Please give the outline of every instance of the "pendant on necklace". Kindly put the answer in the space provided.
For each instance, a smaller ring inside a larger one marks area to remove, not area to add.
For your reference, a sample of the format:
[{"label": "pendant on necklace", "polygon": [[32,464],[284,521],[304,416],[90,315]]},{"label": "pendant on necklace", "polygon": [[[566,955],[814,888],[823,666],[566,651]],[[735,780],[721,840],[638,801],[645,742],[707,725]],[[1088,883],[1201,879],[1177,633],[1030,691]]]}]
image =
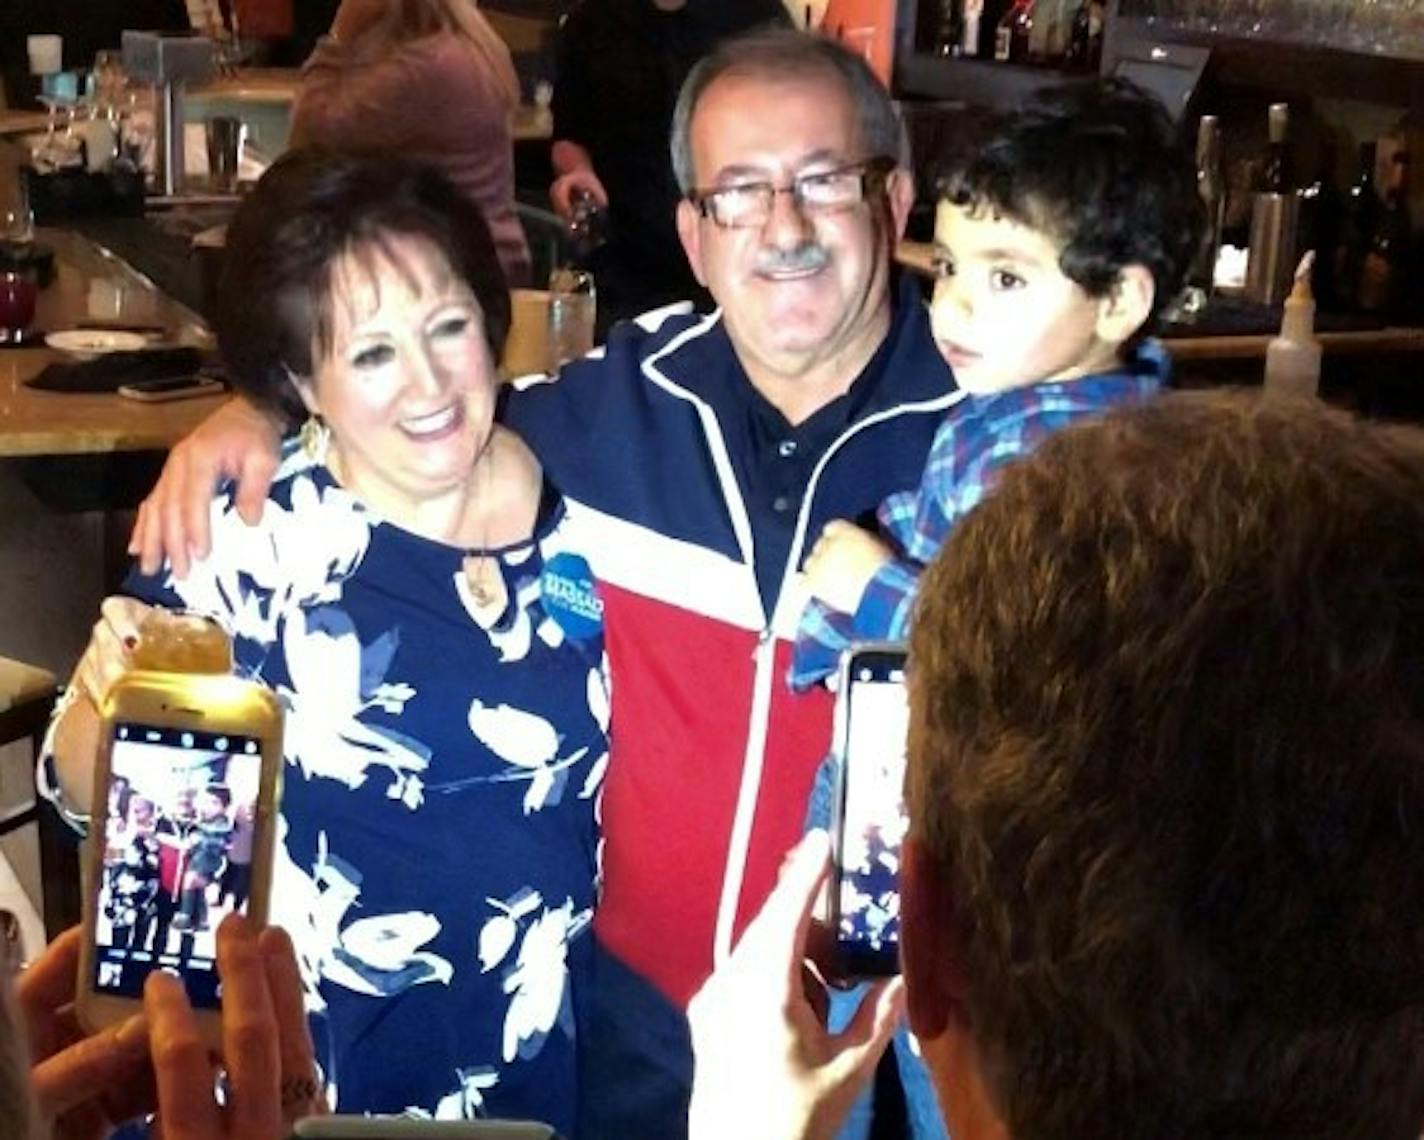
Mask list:
[{"label": "pendant on necklace", "polygon": [[463,563],[463,577],[468,608],[479,623],[486,627],[503,614],[507,601],[507,590],[500,564],[496,558],[489,555],[467,554]]}]

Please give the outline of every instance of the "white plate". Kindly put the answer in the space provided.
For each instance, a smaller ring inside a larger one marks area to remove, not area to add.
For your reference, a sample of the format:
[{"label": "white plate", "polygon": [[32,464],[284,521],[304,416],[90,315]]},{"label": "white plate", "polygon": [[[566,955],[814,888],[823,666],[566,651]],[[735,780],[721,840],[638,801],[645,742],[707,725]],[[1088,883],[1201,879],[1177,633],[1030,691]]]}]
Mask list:
[{"label": "white plate", "polygon": [[113,352],[143,349],[150,344],[149,338],[141,334],[127,331],[92,329],[74,329],[52,332],[45,336],[45,342],[49,347],[79,356],[95,356]]}]

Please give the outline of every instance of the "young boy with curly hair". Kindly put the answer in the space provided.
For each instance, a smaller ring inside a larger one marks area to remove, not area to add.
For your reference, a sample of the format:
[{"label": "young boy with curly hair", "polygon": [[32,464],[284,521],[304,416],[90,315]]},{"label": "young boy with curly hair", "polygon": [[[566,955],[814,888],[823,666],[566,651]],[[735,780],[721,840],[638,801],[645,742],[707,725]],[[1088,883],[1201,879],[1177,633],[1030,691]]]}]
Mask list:
[{"label": "young boy with curly hair", "polygon": [[886,500],[879,511],[884,538],[840,519],[827,525],[803,567],[813,600],[802,615],[791,683],[805,687],[833,673],[840,653],[852,640],[905,638],[919,577],[958,520],[978,502],[998,470],[1051,432],[1113,406],[1149,398],[1167,381],[1168,361],[1160,345],[1144,338],[1146,331],[1178,292],[1200,241],[1204,217],[1191,160],[1160,102],[1123,80],[1087,80],[1047,89],[1001,122],[942,184],[935,229],[935,288],[931,309],[933,334],[963,397],[950,411],[932,446],[921,487]]},{"label": "young boy with curly hair", "polygon": [[[1156,99],[1124,80],[1085,80],[1050,88],[998,122],[942,183],[935,228],[935,287],[931,307],[932,332],[963,396],[949,411],[932,444],[920,488],[888,498],[878,512],[884,538],[843,519],[828,523],[803,566],[811,599],[802,615],[790,675],[793,687],[808,687],[835,673],[841,653],[854,641],[906,639],[920,576],[957,523],[982,497],[1001,469],[1054,431],[1115,406],[1150,399],[1166,382],[1170,366],[1162,347],[1144,334],[1180,289],[1200,241],[1204,219],[1191,157],[1178,143],[1170,116]],[[925,1071],[901,1030],[894,1044],[898,1071],[913,1140],[937,1140],[945,1135]],[[816,776],[807,825],[829,827],[838,759],[832,755]],[[872,1107],[860,1105],[840,1140],[865,1135]],[[853,994],[832,997],[833,1022],[848,1018],[859,998]]]}]

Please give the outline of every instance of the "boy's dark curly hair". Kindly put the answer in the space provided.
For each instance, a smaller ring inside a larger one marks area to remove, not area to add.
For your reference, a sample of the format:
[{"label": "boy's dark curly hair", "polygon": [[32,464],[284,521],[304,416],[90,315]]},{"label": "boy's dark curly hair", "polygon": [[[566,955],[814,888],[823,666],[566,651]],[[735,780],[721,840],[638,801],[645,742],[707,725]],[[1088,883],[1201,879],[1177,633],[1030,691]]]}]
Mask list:
[{"label": "boy's dark curly hair", "polygon": [[950,170],[941,183],[941,197],[972,212],[985,210],[1050,234],[1060,246],[1059,268],[1091,296],[1100,297],[1113,291],[1125,266],[1140,263],[1152,273],[1156,295],[1147,326],[1177,294],[1201,242],[1206,213],[1197,190],[1193,159],[1178,139],[1168,112],[1157,99],[1129,81],[1114,78],[1076,81],[1047,88],[990,128],[981,145]]}]

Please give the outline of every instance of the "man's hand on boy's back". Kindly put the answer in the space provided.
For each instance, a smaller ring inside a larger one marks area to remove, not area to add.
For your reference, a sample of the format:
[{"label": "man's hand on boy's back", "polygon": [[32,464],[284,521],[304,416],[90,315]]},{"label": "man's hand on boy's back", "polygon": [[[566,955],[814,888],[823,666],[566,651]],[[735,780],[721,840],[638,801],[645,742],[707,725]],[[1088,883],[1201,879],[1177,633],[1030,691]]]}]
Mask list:
[{"label": "man's hand on boy's back", "polygon": [[127,551],[138,558],[143,573],[154,574],[167,558],[176,577],[186,576],[191,559],[205,557],[210,546],[209,511],[214,493],[224,478],[236,480],[236,503],[240,516],[251,525],[259,521],[268,490],[279,463],[280,431],[268,416],[240,397],[229,401],[172,449],[159,480],[140,508]]},{"label": "man's hand on boy's back", "polygon": [[866,587],[879,569],[892,559],[892,551],[880,538],[846,520],[832,520],[827,524],[803,566],[807,587],[812,596],[840,612],[852,614],[856,611]]}]

